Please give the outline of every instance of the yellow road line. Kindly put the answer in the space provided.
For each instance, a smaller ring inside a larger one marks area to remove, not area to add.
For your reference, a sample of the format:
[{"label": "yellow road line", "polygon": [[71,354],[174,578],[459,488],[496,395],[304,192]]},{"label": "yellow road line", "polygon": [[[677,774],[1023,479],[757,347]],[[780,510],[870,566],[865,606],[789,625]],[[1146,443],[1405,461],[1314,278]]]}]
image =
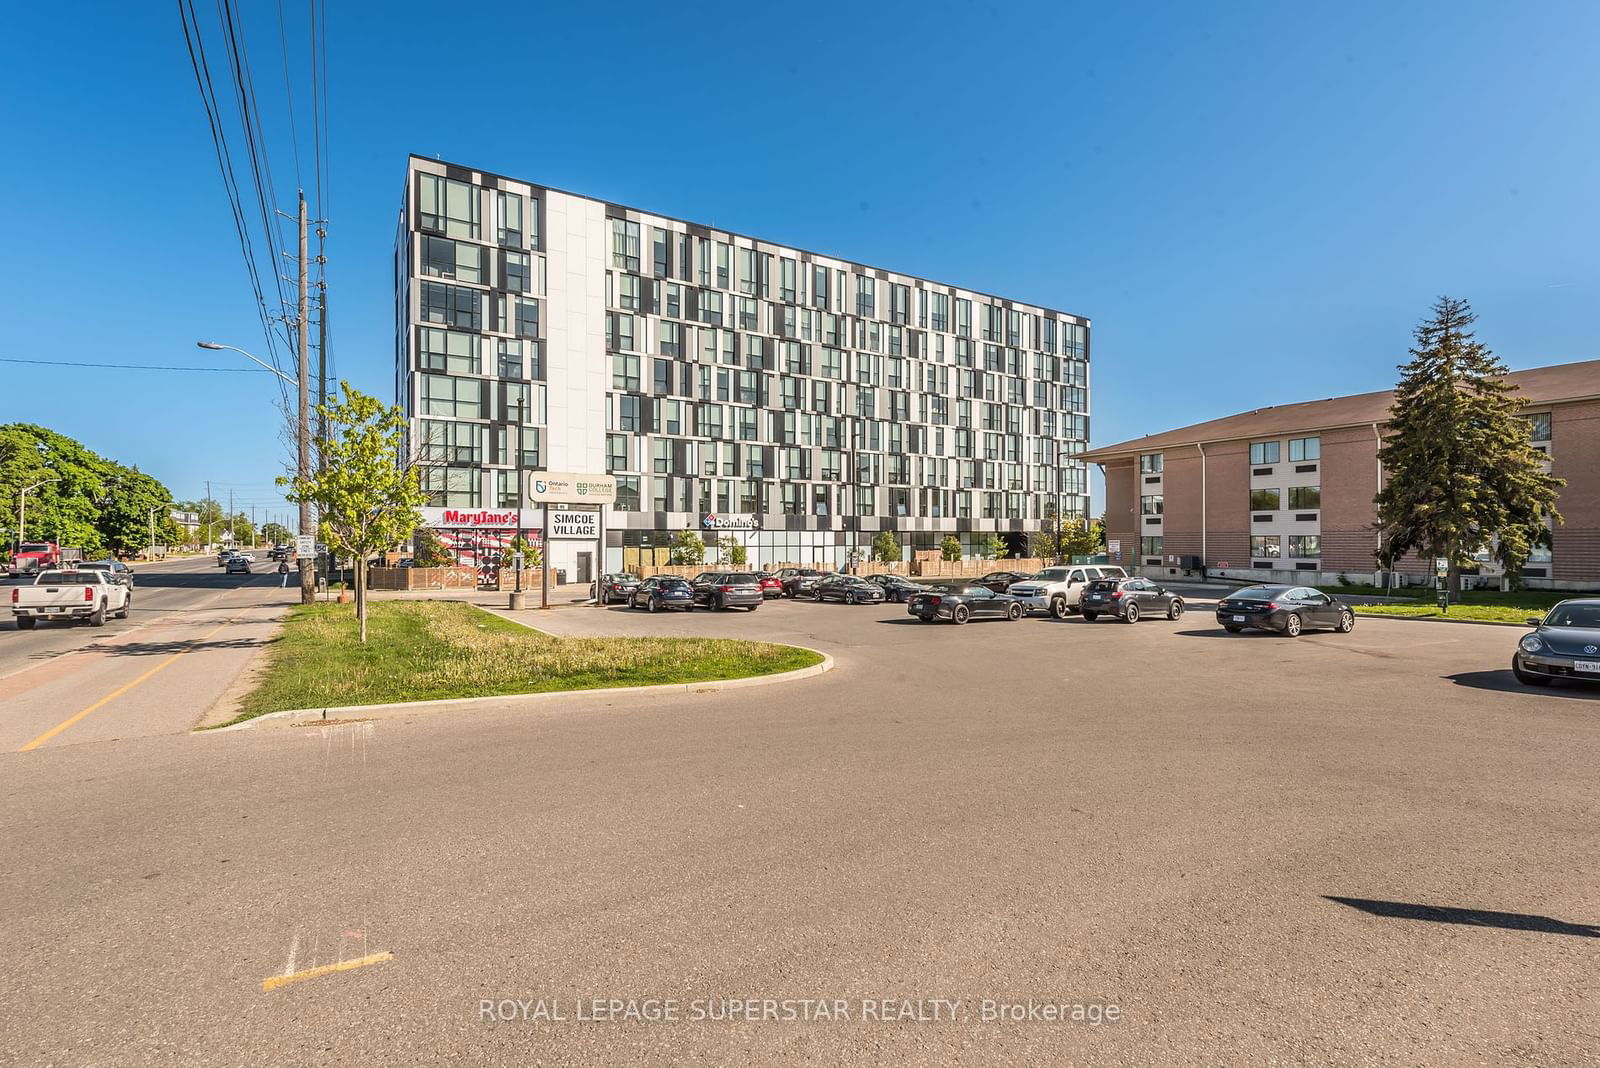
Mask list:
[{"label": "yellow road line", "polygon": [[[193,649],[192,646],[172,655],[138,677],[21,747],[18,752],[30,751],[39,747],[105,705],[133,689]],[[230,624],[234,620],[230,619],[195,639],[196,643],[204,640]]]},{"label": "yellow road line", "polygon": [[382,952],[362,957],[282,975],[271,976],[262,981],[262,991],[266,992],[296,982],[325,975],[346,971],[387,961],[392,959],[392,952]]}]

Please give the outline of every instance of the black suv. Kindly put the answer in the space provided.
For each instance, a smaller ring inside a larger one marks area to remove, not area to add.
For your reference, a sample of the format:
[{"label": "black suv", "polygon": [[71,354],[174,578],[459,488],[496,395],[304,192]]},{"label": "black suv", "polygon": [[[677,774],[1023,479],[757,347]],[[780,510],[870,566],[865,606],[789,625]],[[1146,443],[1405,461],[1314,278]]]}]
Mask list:
[{"label": "black suv", "polygon": [[1142,578],[1098,579],[1087,586],[1080,598],[1079,608],[1084,620],[1093,622],[1102,614],[1114,616],[1128,623],[1135,623],[1143,616],[1164,615],[1167,619],[1176,620],[1182,616],[1185,607],[1179,595]]},{"label": "black suv", "polygon": [[691,583],[695,603],[718,609],[740,607],[753,611],[760,607],[764,599],[758,576],[748,572],[704,572],[694,578]]}]

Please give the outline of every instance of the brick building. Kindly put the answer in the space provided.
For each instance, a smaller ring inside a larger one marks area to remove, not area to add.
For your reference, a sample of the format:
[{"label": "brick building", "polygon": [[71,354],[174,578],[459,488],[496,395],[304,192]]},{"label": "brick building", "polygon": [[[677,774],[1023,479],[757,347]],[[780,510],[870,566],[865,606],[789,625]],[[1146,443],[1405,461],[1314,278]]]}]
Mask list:
[{"label": "brick building", "polygon": [[[1204,567],[1212,574],[1254,581],[1336,582],[1340,574],[1361,582],[1375,578],[1377,537],[1375,497],[1385,475],[1376,456],[1393,400],[1392,390],[1264,408],[1090,450],[1082,458],[1100,465],[1105,479],[1107,541],[1113,560],[1161,574]],[[1600,586],[1600,359],[1513,372],[1507,377],[1519,387],[1536,446],[1550,456],[1550,470],[1566,481],[1558,507],[1566,522],[1554,528],[1551,548],[1536,550],[1522,572],[1527,586],[1572,589]],[[1426,580],[1432,563],[1412,557],[1396,568],[1415,583]],[[1480,574],[1498,581],[1501,573],[1485,558]]]}]

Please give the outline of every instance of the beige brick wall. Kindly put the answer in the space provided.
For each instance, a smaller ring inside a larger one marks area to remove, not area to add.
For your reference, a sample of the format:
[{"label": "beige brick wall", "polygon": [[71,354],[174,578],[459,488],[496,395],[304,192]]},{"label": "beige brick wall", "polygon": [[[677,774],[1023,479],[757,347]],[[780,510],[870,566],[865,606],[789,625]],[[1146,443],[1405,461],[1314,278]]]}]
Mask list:
[{"label": "beige brick wall", "polygon": [[1600,583],[1600,401],[1587,401],[1552,408],[1552,473],[1567,480],[1557,506],[1564,520],[1553,532],[1553,578],[1559,581]]},{"label": "beige brick wall", "polygon": [[1122,549],[1121,564],[1126,567],[1136,562],[1138,551],[1138,533],[1139,517],[1137,512],[1140,493],[1139,476],[1136,459],[1109,461],[1104,468],[1104,478],[1106,490],[1106,541],[1120,541]]}]

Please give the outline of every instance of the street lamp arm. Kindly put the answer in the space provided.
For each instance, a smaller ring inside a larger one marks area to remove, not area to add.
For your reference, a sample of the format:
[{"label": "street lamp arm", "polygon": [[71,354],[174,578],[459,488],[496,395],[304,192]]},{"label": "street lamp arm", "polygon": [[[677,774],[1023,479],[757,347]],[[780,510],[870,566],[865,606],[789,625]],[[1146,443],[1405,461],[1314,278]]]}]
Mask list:
[{"label": "street lamp arm", "polygon": [[227,350],[236,352],[244,356],[291,385],[298,386],[298,380],[285,375],[276,368],[258,358],[247,351],[235,346],[206,341],[198,341],[197,346],[205,349],[218,351]]}]

